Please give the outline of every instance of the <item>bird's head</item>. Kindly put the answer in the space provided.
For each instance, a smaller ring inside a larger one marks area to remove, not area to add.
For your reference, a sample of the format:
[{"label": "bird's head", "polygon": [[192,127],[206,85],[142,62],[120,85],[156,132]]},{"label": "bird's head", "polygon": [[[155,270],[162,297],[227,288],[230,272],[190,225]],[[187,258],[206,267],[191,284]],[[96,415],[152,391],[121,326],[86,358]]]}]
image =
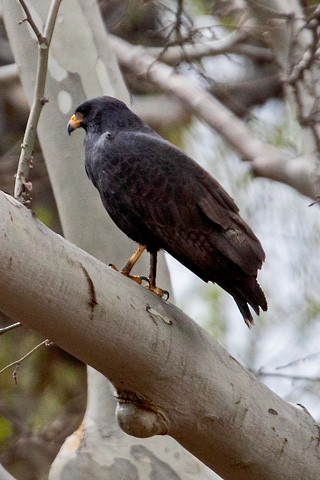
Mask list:
[{"label": "bird's head", "polygon": [[101,96],[85,101],[76,108],[74,115],[72,115],[68,123],[68,133],[70,134],[77,128],[81,127],[88,131],[97,131],[101,133],[109,129],[118,129],[138,126],[143,125],[143,122],[121,101],[112,97],[106,96]]}]

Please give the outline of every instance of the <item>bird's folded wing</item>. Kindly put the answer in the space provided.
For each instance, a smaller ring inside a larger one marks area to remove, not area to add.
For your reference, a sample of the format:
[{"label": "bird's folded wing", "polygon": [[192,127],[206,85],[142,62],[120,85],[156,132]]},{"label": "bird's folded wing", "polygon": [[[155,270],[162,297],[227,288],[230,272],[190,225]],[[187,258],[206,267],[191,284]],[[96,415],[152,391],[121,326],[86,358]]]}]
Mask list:
[{"label": "bird's folded wing", "polygon": [[159,137],[140,133],[133,134],[135,147],[129,154],[137,159],[134,184],[139,187],[132,191],[132,204],[145,225],[156,235],[161,245],[176,257],[191,258],[202,268],[218,261],[230,260],[249,274],[256,274],[264,259],[264,253],[260,243],[250,228],[238,214],[238,209],[234,201],[217,181],[184,153]]}]

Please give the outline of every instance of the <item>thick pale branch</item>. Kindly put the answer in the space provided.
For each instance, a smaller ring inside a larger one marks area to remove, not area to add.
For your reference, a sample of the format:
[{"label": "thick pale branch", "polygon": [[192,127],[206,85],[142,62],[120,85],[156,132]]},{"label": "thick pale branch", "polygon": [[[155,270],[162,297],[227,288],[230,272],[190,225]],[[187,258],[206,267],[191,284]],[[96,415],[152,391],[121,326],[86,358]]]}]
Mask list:
[{"label": "thick pale branch", "polygon": [[31,212],[6,194],[0,194],[0,293],[0,309],[9,316],[37,330],[54,342],[106,375],[116,387],[119,396],[118,421],[127,432],[148,436],[158,433],[168,433],[226,480],[275,480],[310,480],[317,477],[320,458],[319,445],[319,429],[308,414],[286,403],[265,387],[224,350],[205,332],[180,311],[108,267],[46,228],[32,216]]},{"label": "thick pale branch", "polygon": [[254,159],[252,163],[252,171],[257,176],[271,179],[288,185],[294,188],[300,193],[313,199],[319,195],[320,188],[319,185],[319,167],[316,157],[310,157],[286,158],[285,152],[282,157],[279,152],[278,156],[264,156],[262,151],[260,156]]},{"label": "thick pale branch", "polygon": [[[117,37],[112,37],[112,42],[119,61],[126,68],[134,72],[137,77],[143,77],[163,90],[174,95],[187,105],[189,109],[222,136],[227,143],[245,160],[251,161],[253,172],[257,175],[273,179],[289,185],[304,195],[314,198],[319,193],[318,170],[318,161],[316,157],[312,157],[297,159],[289,157],[286,152],[263,142],[255,138],[243,121],[237,117],[221,103],[210,94],[197,85],[190,79],[182,75],[175,73],[174,69],[148,55],[143,47],[135,47]],[[302,167],[305,169],[301,175]]]}]

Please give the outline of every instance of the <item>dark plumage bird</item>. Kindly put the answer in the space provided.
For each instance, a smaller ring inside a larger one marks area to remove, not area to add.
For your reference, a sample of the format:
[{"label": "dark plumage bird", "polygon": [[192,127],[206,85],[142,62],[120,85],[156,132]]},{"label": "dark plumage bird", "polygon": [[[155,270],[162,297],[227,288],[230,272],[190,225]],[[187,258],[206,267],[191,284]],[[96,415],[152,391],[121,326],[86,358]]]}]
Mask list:
[{"label": "dark plumage bird", "polygon": [[121,272],[129,276],[131,269],[145,248],[151,253],[149,286],[151,290],[161,295],[164,291],[156,287],[156,266],[157,252],[162,248],[206,282],[213,281],[233,296],[248,327],[254,322],[248,304],[259,315],[259,307],[267,311],[267,302],[263,292],[256,279],[265,257],[261,244],[249,226],[244,222],[234,201],[217,181],[183,152],[160,136],[148,126],[122,102],[112,97],[105,96],[86,101],[78,106],[68,125],[68,133],[81,126],[86,130],[85,147],[85,168],[88,176],[99,191],[104,207],[119,228],[140,246]]}]

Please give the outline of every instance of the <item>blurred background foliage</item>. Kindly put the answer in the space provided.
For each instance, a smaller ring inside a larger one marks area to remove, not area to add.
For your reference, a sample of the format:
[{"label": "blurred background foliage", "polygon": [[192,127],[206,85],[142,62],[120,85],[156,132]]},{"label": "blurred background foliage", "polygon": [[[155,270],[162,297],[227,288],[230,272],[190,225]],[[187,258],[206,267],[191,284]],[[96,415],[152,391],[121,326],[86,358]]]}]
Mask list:
[{"label": "blurred background foliage", "polygon": [[[320,226],[318,206],[308,208],[309,201],[288,187],[263,179],[253,179],[248,165],[239,161],[237,157],[207,126],[184,113],[174,125],[165,123],[154,113],[150,123],[163,135],[186,151],[214,174],[235,199],[243,215],[261,240],[267,254],[267,261],[259,278],[269,300],[269,312],[260,316],[253,331],[246,330],[231,299],[220,289],[204,284],[172,259],[168,259],[178,304],[194,318],[198,320],[235,356],[285,399],[305,405],[315,417],[320,418],[319,398],[320,350],[318,342],[320,310],[319,289],[320,258],[319,253]],[[14,368],[0,374],[1,395],[0,402],[0,462],[20,480],[45,479],[50,465],[65,437],[78,427],[85,408],[86,394],[85,366],[55,346],[42,346],[22,363],[17,373],[17,385],[12,376]],[[238,115],[247,120],[254,134],[266,141],[294,152],[299,151],[299,130],[283,104],[281,84],[277,76],[277,67],[272,60],[227,55],[188,62],[183,61],[176,67],[205,86]],[[190,41],[197,37],[216,38],[223,28],[235,29],[240,11],[231,8],[236,2],[202,0],[186,1],[99,0],[101,11],[108,30],[135,44],[166,47],[171,44],[182,44],[187,37]],[[12,195],[20,147],[28,113],[28,107],[18,78],[0,74],[0,188]],[[31,208],[40,220],[58,233],[62,233],[55,202],[41,150],[37,145],[31,177],[33,187]],[[42,340],[36,333],[22,327],[0,336],[0,369],[23,356]],[[161,92],[127,72],[122,71],[133,97],[133,105],[139,110],[143,101],[147,101],[144,112]],[[2,22],[0,22],[0,67],[12,65],[13,59]],[[262,38],[251,37],[252,45],[264,46]],[[0,316],[0,328],[9,325],[10,319]],[[303,1],[304,9],[313,9],[315,2]],[[182,6],[184,11],[177,26],[177,13]]]}]

